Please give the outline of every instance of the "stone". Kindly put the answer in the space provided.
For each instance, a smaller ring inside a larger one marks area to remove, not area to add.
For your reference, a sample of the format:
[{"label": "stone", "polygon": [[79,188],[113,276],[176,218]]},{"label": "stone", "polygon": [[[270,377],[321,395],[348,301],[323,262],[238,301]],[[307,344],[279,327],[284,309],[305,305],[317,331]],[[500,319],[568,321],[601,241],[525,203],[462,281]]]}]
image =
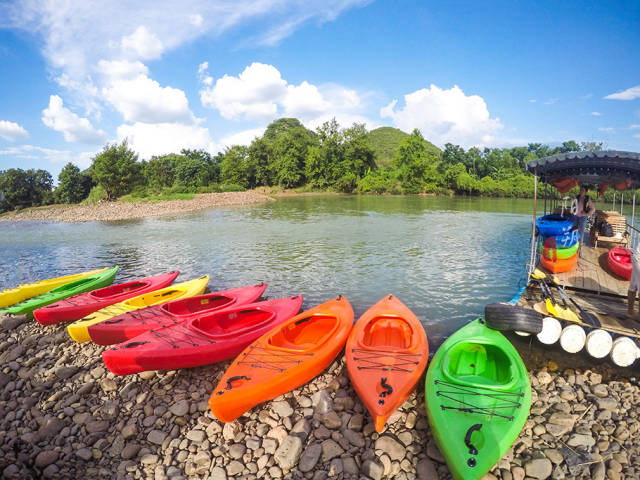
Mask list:
[{"label": "stone", "polygon": [[122,428],[121,433],[122,436],[125,440],[137,436],[138,430],[138,428],[136,424],[127,424]]},{"label": "stone", "polygon": [[535,458],[526,462],[524,465],[525,472],[527,476],[537,479],[542,480],[549,478],[552,474],[553,466],[550,460],[546,458]]},{"label": "stone", "polygon": [[314,413],[321,415],[333,410],[333,402],[329,393],[327,390],[320,390],[312,395],[312,404],[314,408]]},{"label": "stone", "polygon": [[392,460],[400,460],[404,458],[406,452],[404,446],[394,438],[389,435],[382,435],[376,440],[375,445],[375,450],[381,450],[389,455]]},{"label": "stone", "polygon": [[278,442],[275,439],[271,438],[265,438],[262,443],[262,447],[265,451],[265,452],[270,454],[274,454],[278,446]]},{"label": "stone", "polygon": [[287,401],[278,401],[272,403],[271,408],[272,411],[281,418],[289,417],[294,413],[293,409]]},{"label": "stone", "polygon": [[344,437],[348,440],[350,444],[356,447],[360,448],[364,447],[366,443],[364,438],[362,434],[348,429],[343,432]]},{"label": "stone", "polygon": [[361,431],[364,423],[364,418],[363,414],[354,414],[349,420],[348,425],[347,423],[347,428],[354,431]]},{"label": "stone", "polygon": [[117,390],[117,386],[116,382],[112,379],[108,378],[104,378],[100,381],[100,385],[102,389],[105,393],[112,392]]},{"label": "stone", "polygon": [[229,456],[234,459],[238,459],[242,458],[242,457],[246,451],[246,446],[242,444],[234,444],[229,447]]},{"label": "stone", "polygon": [[325,427],[329,429],[334,430],[338,429],[342,426],[342,422],[338,414],[334,411],[330,411],[323,415],[322,416],[322,422]]},{"label": "stone", "polygon": [[155,430],[155,429],[150,431],[147,437],[148,441],[157,445],[162,445],[167,436],[167,433],[160,430]]},{"label": "stone", "polygon": [[180,417],[186,415],[189,411],[190,406],[188,400],[184,399],[173,404],[169,407],[169,411],[174,415]]},{"label": "stone", "polygon": [[47,466],[56,462],[59,456],[59,452],[55,450],[43,450],[36,456],[34,464],[38,468],[43,468]]},{"label": "stone", "polygon": [[327,439],[321,443],[322,449],[322,461],[327,462],[336,457],[341,455],[345,452],[340,445],[331,439]]},{"label": "stone", "polygon": [[544,451],[544,455],[553,463],[557,465],[561,464],[564,460],[564,457],[560,451],[556,449],[545,449]]},{"label": "stone", "polygon": [[335,458],[331,460],[328,473],[329,477],[336,477],[342,474],[343,470],[343,463],[341,459],[339,458]]},{"label": "stone", "polygon": [[67,379],[71,377],[77,373],[79,369],[79,367],[75,366],[61,366],[57,368],[56,367],[55,374],[59,379]]},{"label": "stone", "polygon": [[446,463],[434,440],[430,440],[427,444],[427,453],[428,457],[437,462],[442,464]]},{"label": "stone", "polygon": [[91,421],[85,427],[88,433],[93,433],[102,432],[108,429],[109,425],[109,421]]},{"label": "stone", "polygon": [[322,453],[322,446],[317,443],[313,443],[306,447],[303,453],[301,454],[298,465],[298,469],[302,472],[306,473],[314,469]]},{"label": "stone", "polygon": [[594,465],[591,470],[591,480],[605,480],[606,470],[604,463],[605,462],[599,462],[595,464]]},{"label": "stone", "polygon": [[383,475],[383,467],[377,462],[373,460],[369,459],[363,462],[361,472],[364,475],[374,480],[380,480]]},{"label": "stone", "polygon": [[345,475],[352,476],[354,476],[358,474],[358,467],[355,461],[352,457],[344,457],[340,460],[342,460],[343,471]]},{"label": "stone", "polygon": [[596,442],[592,436],[588,434],[583,434],[576,433],[572,434],[566,444],[572,447],[581,447],[587,449],[587,450],[594,446]]},{"label": "stone", "polygon": [[224,468],[220,467],[221,466],[216,466],[211,470],[209,478],[211,480],[227,480],[227,473]]},{"label": "stone", "polygon": [[274,455],[275,462],[284,470],[290,470],[297,464],[302,452],[302,442],[300,438],[296,436],[288,435],[281,443]]},{"label": "stone", "polygon": [[144,455],[143,455],[140,461],[143,465],[154,465],[158,463],[158,461],[159,457],[154,454],[148,453]]},{"label": "stone", "polygon": [[206,436],[206,434],[203,430],[197,429],[193,429],[188,432],[187,433],[186,438],[191,441],[195,443],[201,443],[205,440]]},{"label": "stone", "polygon": [[610,397],[607,397],[603,398],[596,398],[596,402],[600,410],[604,410],[617,411],[618,407],[618,401],[615,399]]},{"label": "stone", "polygon": [[418,462],[416,466],[416,473],[419,480],[438,480],[439,478],[436,467],[432,461],[428,458],[424,458]]},{"label": "stone", "polygon": [[227,475],[232,476],[234,476],[242,472],[244,468],[244,465],[240,462],[236,460],[232,460],[226,467],[226,471]]},{"label": "stone", "polygon": [[87,448],[81,448],[76,451],[76,456],[77,456],[83,460],[86,461],[90,460],[92,457],[92,451]]},{"label": "stone", "polygon": [[120,455],[122,459],[127,460],[131,459],[137,456],[137,455],[141,448],[140,445],[133,443],[128,443],[130,444],[126,444],[122,451]]},{"label": "stone", "polygon": [[293,427],[290,433],[292,435],[298,436],[303,442],[305,441],[311,431],[311,426],[309,423],[309,421],[303,418],[297,422]]}]

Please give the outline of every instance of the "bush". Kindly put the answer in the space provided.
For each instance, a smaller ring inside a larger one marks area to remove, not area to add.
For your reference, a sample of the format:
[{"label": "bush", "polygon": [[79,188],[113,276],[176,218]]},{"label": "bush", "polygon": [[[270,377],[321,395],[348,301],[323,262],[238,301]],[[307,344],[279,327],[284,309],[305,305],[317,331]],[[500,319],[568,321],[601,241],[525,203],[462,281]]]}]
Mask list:
[{"label": "bush", "polygon": [[242,185],[234,184],[230,183],[232,184],[222,184],[219,186],[220,190],[220,192],[241,192],[245,191],[245,189]]},{"label": "bush", "polygon": [[90,190],[89,194],[83,203],[93,204],[97,204],[101,201],[106,200],[107,196],[104,189],[101,185],[97,185]]}]

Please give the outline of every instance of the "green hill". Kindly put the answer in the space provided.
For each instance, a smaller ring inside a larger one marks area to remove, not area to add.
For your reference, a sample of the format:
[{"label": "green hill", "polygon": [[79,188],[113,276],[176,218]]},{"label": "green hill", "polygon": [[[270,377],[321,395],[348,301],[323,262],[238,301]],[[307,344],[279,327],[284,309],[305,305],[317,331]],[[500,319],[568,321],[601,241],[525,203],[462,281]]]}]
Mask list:
[{"label": "green hill", "polygon": [[[390,127],[381,127],[369,132],[368,134],[371,145],[375,152],[376,163],[379,167],[388,165],[394,157],[400,144],[408,135],[408,134],[396,128]],[[442,152],[435,145],[425,140],[427,151],[435,153],[439,156]]]}]

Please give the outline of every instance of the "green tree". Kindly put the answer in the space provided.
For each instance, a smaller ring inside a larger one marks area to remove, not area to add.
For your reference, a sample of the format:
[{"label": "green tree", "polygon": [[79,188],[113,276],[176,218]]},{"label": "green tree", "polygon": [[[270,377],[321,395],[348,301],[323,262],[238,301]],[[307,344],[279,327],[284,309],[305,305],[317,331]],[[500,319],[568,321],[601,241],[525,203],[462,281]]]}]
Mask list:
[{"label": "green tree", "polygon": [[152,189],[160,189],[173,186],[175,179],[175,166],[177,162],[177,154],[168,154],[170,155],[154,156],[147,162],[143,164],[143,172],[147,185]]},{"label": "green tree", "polygon": [[21,169],[9,169],[5,171],[0,171],[0,199],[0,211],[5,211],[32,206],[37,206],[45,204],[52,203],[53,199],[52,188],[53,180],[49,172],[42,170],[30,169],[25,171]]},{"label": "green tree", "polygon": [[55,198],[57,203],[79,203],[87,197],[92,186],[92,182],[90,176],[81,172],[79,168],[70,162],[64,166],[58,177],[58,186],[55,191]]},{"label": "green tree", "polygon": [[220,177],[221,183],[228,184],[234,184],[242,186],[244,188],[249,188],[250,183],[248,178],[253,174],[247,168],[248,148],[245,146],[233,146],[226,151],[220,165]]},{"label": "green tree", "polygon": [[104,189],[107,200],[112,200],[120,196],[130,193],[135,186],[141,183],[142,178],[141,173],[141,164],[137,162],[138,155],[129,148],[126,138],[121,144],[106,145],[101,153],[100,153],[93,158],[92,171],[93,180]]},{"label": "green tree", "polygon": [[397,172],[397,177],[405,193],[418,193],[424,191],[425,181],[425,175],[429,166],[429,159],[426,149],[424,139],[419,130],[415,129],[400,145],[395,158],[392,164]]}]

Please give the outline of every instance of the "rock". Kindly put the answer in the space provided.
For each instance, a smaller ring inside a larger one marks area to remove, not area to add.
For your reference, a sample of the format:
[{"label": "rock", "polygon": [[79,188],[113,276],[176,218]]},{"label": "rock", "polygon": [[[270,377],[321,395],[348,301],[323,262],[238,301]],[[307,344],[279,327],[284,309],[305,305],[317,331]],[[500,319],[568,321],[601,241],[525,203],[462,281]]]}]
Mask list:
[{"label": "rock", "polygon": [[265,438],[262,443],[262,447],[265,451],[265,452],[270,454],[274,454],[278,446],[278,442],[275,439],[271,438]]},{"label": "rock", "polygon": [[232,476],[234,476],[242,472],[244,468],[244,465],[238,461],[236,460],[232,460],[226,467],[226,471],[227,475]]},{"label": "rock", "polygon": [[246,446],[242,444],[234,444],[229,447],[229,456],[234,459],[241,459],[246,451]]},{"label": "rock", "polygon": [[375,450],[381,450],[389,455],[392,460],[400,460],[404,458],[406,452],[404,446],[391,436],[387,435],[382,435],[376,440],[375,445]]},{"label": "rock", "polygon": [[122,459],[127,460],[134,458],[137,455],[141,448],[140,445],[133,443],[128,443],[130,444],[126,444],[122,451],[120,455]]},{"label": "rock", "polygon": [[297,464],[302,452],[302,442],[300,438],[296,436],[288,435],[282,442],[275,454],[274,457],[275,462],[284,470],[290,470]]},{"label": "rock", "polygon": [[92,433],[103,432],[107,430],[109,426],[109,422],[107,421],[91,421],[85,427],[88,433]]},{"label": "rock", "polygon": [[112,392],[117,390],[117,386],[116,382],[112,379],[108,378],[104,378],[100,381],[100,385],[102,389],[105,393]]},{"label": "rock", "polygon": [[59,456],[59,452],[55,450],[43,450],[36,456],[34,464],[38,468],[43,468],[47,466],[56,462]]},{"label": "rock", "polygon": [[580,447],[584,448],[588,450],[595,445],[596,442],[592,436],[588,434],[573,433],[566,444],[572,447]]},{"label": "rock", "polygon": [[122,428],[121,433],[122,436],[125,440],[136,436],[138,432],[138,428],[136,424],[127,424]]},{"label": "rock", "polygon": [[147,437],[148,441],[157,445],[162,445],[168,434],[160,430],[154,430],[156,429],[152,430],[151,430]]},{"label": "rock", "polygon": [[271,404],[271,409],[277,416],[281,418],[290,417],[294,412],[290,404],[286,401],[278,401]]},{"label": "rock", "polygon": [[350,419],[348,423],[347,428],[354,431],[361,431],[363,426],[364,421],[364,417],[363,414],[354,414]]},{"label": "rock", "polygon": [[335,458],[331,460],[329,467],[329,477],[335,477],[341,475],[343,471],[343,463],[341,459],[339,458]]},{"label": "rock", "polygon": [[322,416],[322,421],[323,425],[329,429],[334,430],[338,429],[342,426],[342,422],[338,414],[334,411],[330,411],[323,415]]},{"label": "rock", "polygon": [[154,465],[158,463],[158,461],[159,457],[157,455],[148,453],[144,455],[143,455],[140,461],[143,465]]},{"label": "rock", "polygon": [[90,460],[92,457],[92,451],[87,448],[81,448],[76,451],[76,456],[77,456],[83,460],[86,461]]},{"label": "rock", "polygon": [[358,467],[355,461],[352,457],[344,457],[340,460],[342,460],[343,471],[345,475],[352,476],[354,476],[358,474]]},{"label": "rock", "polygon": [[241,427],[238,422],[233,422],[225,423],[223,429],[223,438],[228,441],[234,439],[237,434],[241,431]]},{"label": "rock", "polygon": [[321,415],[333,410],[333,402],[330,395],[328,391],[324,390],[320,390],[313,395],[311,399],[314,407],[314,413]]},{"label": "rock", "polygon": [[322,445],[314,443],[306,447],[299,460],[298,469],[302,472],[308,472],[314,469],[319,459],[322,452]]},{"label": "rock", "polygon": [[211,480],[227,480],[227,474],[225,470],[221,467],[220,466],[216,466],[211,470],[209,478]]},{"label": "rock", "polygon": [[195,443],[201,443],[205,440],[206,436],[206,434],[203,430],[197,429],[192,429],[187,433],[186,438],[191,441]]},{"label": "rock", "polygon": [[373,460],[369,459],[364,461],[362,465],[361,473],[366,476],[374,480],[381,480],[383,473],[383,467],[377,462]]},{"label": "rock", "polygon": [[416,473],[419,480],[438,480],[439,478],[436,468],[432,461],[428,458],[424,458],[418,462],[416,466]]},{"label": "rock", "polygon": [[322,461],[327,462],[332,459],[344,453],[344,451],[340,445],[330,438],[326,440],[321,443],[322,449]]},{"label": "rock", "polygon": [[524,465],[525,472],[527,476],[538,479],[542,480],[546,479],[552,475],[553,466],[550,460],[546,458],[536,458],[526,462]]},{"label": "rock", "polygon": [[597,384],[599,385],[594,385],[591,389],[592,393],[598,397],[603,398],[608,396],[609,394],[609,390],[606,385],[602,384]]},{"label": "rock", "polygon": [[356,447],[360,448],[364,447],[366,443],[363,435],[357,432],[348,429],[343,432],[344,437],[348,440],[350,444]]},{"label": "rock", "polygon": [[444,464],[445,462],[444,458],[438,448],[434,440],[430,440],[427,445],[427,453],[428,457],[435,461],[439,463]]},{"label": "rock", "polygon": [[55,374],[59,379],[67,379],[71,377],[77,373],[79,369],[79,367],[75,366],[61,366],[57,368],[56,367]]},{"label": "rock", "polygon": [[303,442],[305,441],[311,431],[311,426],[307,420],[303,418],[296,423],[293,427],[290,433],[292,435],[298,436]]},{"label": "rock", "polygon": [[606,470],[604,463],[605,462],[599,462],[595,464],[594,464],[591,470],[591,479],[594,480],[605,480]]},{"label": "rock", "polygon": [[511,468],[512,479],[515,480],[523,480],[525,476],[525,469],[519,466],[515,466]]},{"label": "rock", "polygon": [[58,478],[59,476],[58,474],[60,469],[55,464],[51,464],[44,468],[43,472],[43,477],[46,478]]},{"label": "rock", "polygon": [[554,464],[558,465],[562,463],[564,461],[564,457],[560,451],[556,449],[545,449],[544,451],[544,455]]},{"label": "rock", "polygon": [[616,411],[618,408],[618,402],[614,398],[608,397],[604,397],[606,398],[597,398],[596,401],[597,404],[599,409],[604,410]]},{"label": "rock", "polygon": [[169,407],[169,411],[174,415],[180,417],[186,415],[189,411],[189,404],[188,400],[184,399],[173,404]]}]

